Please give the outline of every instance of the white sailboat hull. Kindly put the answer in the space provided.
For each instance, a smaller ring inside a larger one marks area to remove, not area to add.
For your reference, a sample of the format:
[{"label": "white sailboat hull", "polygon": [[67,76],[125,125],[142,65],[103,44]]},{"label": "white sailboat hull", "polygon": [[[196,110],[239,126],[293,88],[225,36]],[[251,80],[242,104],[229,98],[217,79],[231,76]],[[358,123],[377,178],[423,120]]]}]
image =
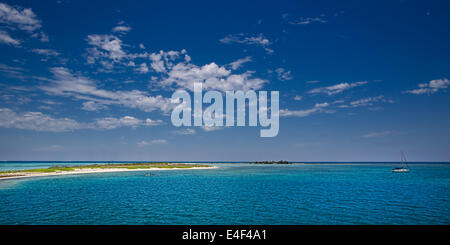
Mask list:
[{"label": "white sailboat hull", "polygon": [[399,173],[403,173],[408,172],[411,170],[407,169],[393,169],[392,172]]}]

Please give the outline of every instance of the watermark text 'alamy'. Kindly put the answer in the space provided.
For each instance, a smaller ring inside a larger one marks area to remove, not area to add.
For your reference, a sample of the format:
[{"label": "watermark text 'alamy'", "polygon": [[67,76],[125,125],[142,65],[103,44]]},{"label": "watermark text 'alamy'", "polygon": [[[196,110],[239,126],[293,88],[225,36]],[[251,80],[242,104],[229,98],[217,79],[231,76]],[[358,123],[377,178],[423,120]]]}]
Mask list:
[{"label": "watermark text 'alamy'", "polygon": [[[260,130],[260,137],[274,137],[278,135],[279,129],[279,91],[270,91],[270,108],[268,108],[267,99],[268,91],[258,91],[258,96],[255,91],[251,90],[245,91],[225,91],[225,104],[226,114],[223,113],[224,105],[223,96],[221,92],[217,91],[207,91],[203,96],[202,89],[202,83],[195,83],[194,88],[193,111],[192,110],[191,96],[186,90],[178,90],[172,94],[172,103],[179,103],[173,110],[171,116],[172,124],[177,127],[184,126],[192,126],[192,116],[193,118],[193,126],[220,127],[243,126],[258,126],[258,120],[260,126],[265,128]],[[246,123],[246,102],[248,102],[248,125]],[[209,105],[204,110],[203,104]],[[236,114],[235,111],[235,103],[236,105]]]}]

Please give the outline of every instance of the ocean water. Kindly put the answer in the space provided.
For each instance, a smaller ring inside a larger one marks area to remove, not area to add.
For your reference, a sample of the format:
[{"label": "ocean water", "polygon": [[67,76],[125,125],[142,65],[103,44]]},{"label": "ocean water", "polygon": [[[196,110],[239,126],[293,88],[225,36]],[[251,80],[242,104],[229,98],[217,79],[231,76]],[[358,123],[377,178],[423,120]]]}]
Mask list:
[{"label": "ocean water", "polygon": [[[146,177],[145,172],[136,172],[72,175],[15,180],[0,180],[0,224],[308,224],[392,224],[407,225],[450,224],[450,164],[436,164],[411,164],[411,173],[391,173],[393,164],[352,164],[260,165],[238,164],[217,164],[218,169],[195,170],[148,171],[154,174]],[[58,165],[62,164],[37,162],[39,163],[0,163],[0,169],[23,168],[32,166]]]}]

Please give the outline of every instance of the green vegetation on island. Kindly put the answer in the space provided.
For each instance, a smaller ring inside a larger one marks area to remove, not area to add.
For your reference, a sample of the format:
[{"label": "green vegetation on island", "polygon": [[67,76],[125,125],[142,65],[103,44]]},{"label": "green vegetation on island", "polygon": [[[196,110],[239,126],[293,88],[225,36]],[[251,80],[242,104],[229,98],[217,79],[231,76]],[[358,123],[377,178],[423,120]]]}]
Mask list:
[{"label": "green vegetation on island", "polygon": [[210,165],[193,164],[175,163],[162,162],[142,163],[139,162],[135,163],[119,163],[97,164],[86,165],[68,166],[53,166],[48,168],[30,169],[18,170],[0,171],[0,178],[4,177],[23,176],[24,174],[37,173],[54,173],[71,171],[87,169],[116,169],[120,168],[125,169],[150,169],[154,168],[171,169],[177,168],[184,169],[188,168],[207,167],[213,167]]}]

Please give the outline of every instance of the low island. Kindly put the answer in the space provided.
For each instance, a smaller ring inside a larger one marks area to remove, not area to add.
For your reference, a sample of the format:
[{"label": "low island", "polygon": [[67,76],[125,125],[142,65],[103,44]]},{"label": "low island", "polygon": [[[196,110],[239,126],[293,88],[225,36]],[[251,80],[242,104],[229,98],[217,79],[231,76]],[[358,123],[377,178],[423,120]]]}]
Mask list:
[{"label": "low island", "polygon": [[151,163],[119,163],[97,164],[86,165],[70,166],[54,166],[47,168],[17,170],[5,171],[0,171],[0,179],[9,179],[33,177],[78,174],[98,173],[117,172],[138,171],[161,170],[190,169],[205,169],[218,168],[212,165],[208,165],[179,163],[167,163],[163,162],[157,163],[153,162]]},{"label": "low island", "polygon": [[282,160],[278,161],[261,161],[251,162],[248,164],[291,164],[290,162]]}]

